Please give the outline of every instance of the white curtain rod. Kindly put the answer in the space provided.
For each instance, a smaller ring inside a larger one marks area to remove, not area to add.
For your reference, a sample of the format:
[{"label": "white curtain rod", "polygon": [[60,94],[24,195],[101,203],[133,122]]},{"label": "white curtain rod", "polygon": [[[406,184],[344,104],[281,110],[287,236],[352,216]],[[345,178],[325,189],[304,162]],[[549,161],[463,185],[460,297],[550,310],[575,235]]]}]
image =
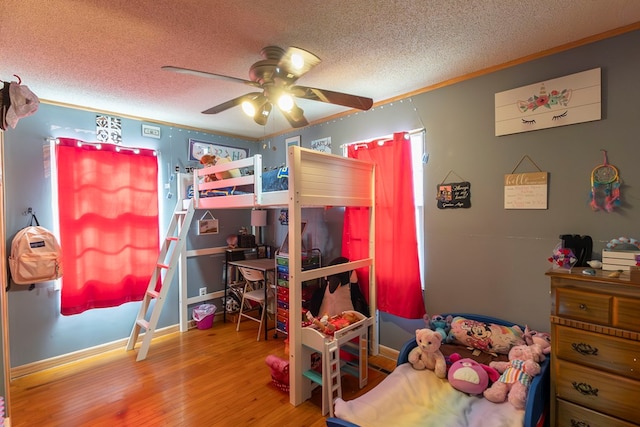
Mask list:
[{"label": "white curtain rod", "polygon": [[[379,136],[381,137],[372,138],[366,141],[361,141],[351,142],[340,145],[340,149],[350,145],[355,144],[372,141],[379,140],[389,140],[393,138],[393,134],[387,134],[389,135]],[[424,128],[419,128],[406,132],[410,135],[413,135],[422,132],[426,131],[425,130]]]}]

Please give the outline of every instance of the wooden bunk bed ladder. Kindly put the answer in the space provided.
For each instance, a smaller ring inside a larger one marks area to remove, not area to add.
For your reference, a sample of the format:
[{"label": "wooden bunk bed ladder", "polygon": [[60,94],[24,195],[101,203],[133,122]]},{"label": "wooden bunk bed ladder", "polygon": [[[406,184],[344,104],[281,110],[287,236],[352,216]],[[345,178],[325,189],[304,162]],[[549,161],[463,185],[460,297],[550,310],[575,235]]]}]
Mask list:
[{"label": "wooden bunk bed ladder", "polygon": [[[190,200],[186,210],[182,210],[182,201],[179,201],[173,215],[160,251],[158,259],[144,296],[125,350],[133,350],[141,332],[144,328],[143,340],[138,352],[137,361],[145,360],[148,351],[171,283],[179,264],[180,255],[184,247],[189,230],[190,224],[193,218],[195,210],[193,200]],[[154,299],[155,303],[149,314],[149,309]]]}]

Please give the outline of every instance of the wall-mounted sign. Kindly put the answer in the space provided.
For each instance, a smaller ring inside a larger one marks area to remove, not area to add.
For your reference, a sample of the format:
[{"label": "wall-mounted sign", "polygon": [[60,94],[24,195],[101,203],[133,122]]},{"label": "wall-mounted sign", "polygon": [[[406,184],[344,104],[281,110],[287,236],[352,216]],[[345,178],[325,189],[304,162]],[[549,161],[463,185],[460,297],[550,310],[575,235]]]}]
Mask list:
[{"label": "wall-mounted sign", "polygon": [[495,94],[495,135],[499,136],[585,122],[601,120],[601,68],[586,71],[509,90]]},{"label": "wall-mounted sign", "polygon": [[312,140],[311,143],[311,149],[314,150],[331,154],[332,152],[331,141],[331,137],[327,137],[322,139]]},{"label": "wall-mounted sign", "polygon": [[161,137],[161,131],[160,127],[156,126],[146,125],[148,124],[142,124],[142,136],[147,137],[158,139],[162,138]]},{"label": "wall-mounted sign", "polygon": [[190,148],[189,153],[189,160],[195,160],[199,161],[202,156],[207,154],[225,158],[228,157],[233,161],[247,158],[249,154],[249,150],[247,149],[222,145],[213,142],[201,141],[193,139],[189,139]]},{"label": "wall-mounted sign", "polygon": [[206,211],[204,215],[198,221],[198,235],[219,234],[219,221],[212,215],[210,211]]},{"label": "wall-mounted sign", "polygon": [[442,183],[437,186],[437,207],[440,209],[471,208],[470,182],[466,182],[448,183]]},{"label": "wall-mounted sign", "polygon": [[506,174],[504,178],[504,209],[547,209],[548,179],[548,172],[533,172],[530,173]]}]

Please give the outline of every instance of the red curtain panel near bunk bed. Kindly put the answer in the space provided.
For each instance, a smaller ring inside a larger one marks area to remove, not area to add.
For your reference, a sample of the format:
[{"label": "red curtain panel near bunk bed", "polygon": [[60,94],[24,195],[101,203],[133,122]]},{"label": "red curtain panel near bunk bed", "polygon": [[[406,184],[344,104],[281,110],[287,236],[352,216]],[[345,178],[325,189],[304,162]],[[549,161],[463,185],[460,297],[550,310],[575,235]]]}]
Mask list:
[{"label": "red curtain panel near bunk bed", "polygon": [[[379,310],[401,317],[415,319],[424,317],[425,311],[422,293],[417,246],[410,139],[406,132],[394,134],[393,139],[389,140],[352,144],[348,146],[348,157],[372,162],[376,167],[375,190],[376,215],[375,242],[376,281],[377,289],[377,306]],[[363,259],[368,257],[369,214],[367,208],[348,207],[345,211],[342,254],[349,259]],[[363,292],[368,300],[368,274],[358,270],[358,276]]]},{"label": "red curtain panel near bunk bed", "polygon": [[65,272],[62,280],[61,303],[61,314],[66,315],[77,314],[92,308],[114,307],[130,301],[142,300],[158,257],[159,240],[157,172],[157,157],[151,149],[130,149],[109,144],[90,144],[67,138],[60,138],[56,150],[60,237]]}]

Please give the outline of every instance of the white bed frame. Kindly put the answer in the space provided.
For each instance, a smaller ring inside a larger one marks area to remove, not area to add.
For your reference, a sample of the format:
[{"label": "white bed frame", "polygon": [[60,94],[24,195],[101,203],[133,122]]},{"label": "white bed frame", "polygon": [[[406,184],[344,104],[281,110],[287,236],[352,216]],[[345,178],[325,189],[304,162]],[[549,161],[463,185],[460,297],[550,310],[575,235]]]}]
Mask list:
[{"label": "white bed frame", "polygon": [[[305,207],[370,207],[370,227],[369,254],[375,254],[374,166],[367,162],[293,146],[288,149],[289,178],[288,191],[262,192],[262,159],[261,155],[216,166],[194,170],[193,176],[195,209],[222,209],[288,207],[289,215],[289,284],[290,318],[288,330],[290,371],[290,403],[296,406],[302,403],[311,396],[311,381],[303,376],[304,369],[308,368],[307,349],[316,346],[315,342],[304,343],[309,334],[303,334],[302,321],[302,282],[364,267],[369,267],[369,300],[372,331],[369,335],[369,349],[371,354],[378,354],[378,333],[375,310],[376,302],[374,261],[372,257],[343,264],[306,271],[302,271],[301,209]],[[253,184],[254,193],[248,194],[200,198],[198,191]],[[206,175],[238,168],[242,170],[247,168],[253,170],[253,175],[204,183],[200,183],[200,178]],[[183,201],[184,187],[178,194]]]}]

